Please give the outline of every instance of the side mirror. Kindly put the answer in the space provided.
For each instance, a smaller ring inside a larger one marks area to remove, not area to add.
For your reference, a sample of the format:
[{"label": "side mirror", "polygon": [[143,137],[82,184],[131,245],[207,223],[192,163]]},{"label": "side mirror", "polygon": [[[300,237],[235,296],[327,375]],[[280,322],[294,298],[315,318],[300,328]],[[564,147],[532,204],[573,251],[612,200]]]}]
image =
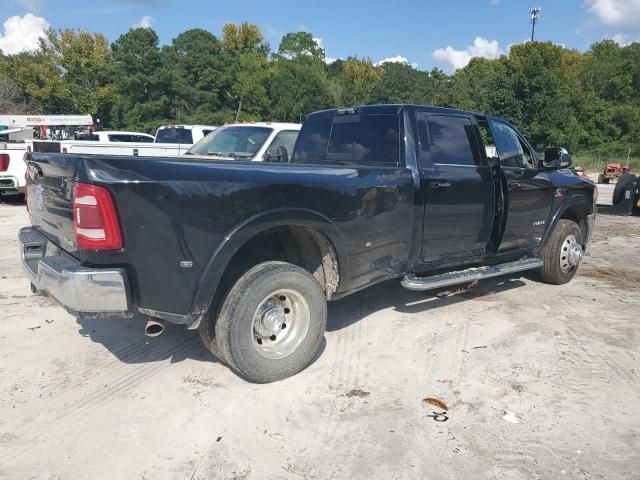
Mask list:
[{"label": "side mirror", "polygon": [[544,154],[544,159],[543,164],[545,168],[555,168],[562,169],[567,168],[571,166],[572,162],[571,156],[565,148],[557,147],[551,147],[545,149]]},{"label": "side mirror", "polygon": [[275,154],[267,152],[263,155],[263,161],[280,162],[284,163],[288,163],[288,152],[285,146],[277,146]]}]

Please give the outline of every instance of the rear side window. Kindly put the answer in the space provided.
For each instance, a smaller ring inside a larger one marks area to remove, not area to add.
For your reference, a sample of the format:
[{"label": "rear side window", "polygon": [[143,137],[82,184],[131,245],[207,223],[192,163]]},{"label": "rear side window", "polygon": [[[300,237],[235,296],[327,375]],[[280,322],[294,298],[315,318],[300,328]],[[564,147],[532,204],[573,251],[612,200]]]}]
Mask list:
[{"label": "rear side window", "polygon": [[108,138],[110,142],[132,142],[133,140],[132,135],[124,134],[118,134],[114,135],[109,135]]},{"label": "rear side window", "polygon": [[428,115],[427,120],[430,146],[432,159],[432,163],[441,164],[472,166],[476,166],[476,160],[472,146],[475,142],[475,135],[473,125],[470,119],[461,117],[442,115]]},{"label": "rear side window", "polygon": [[193,144],[193,138],[191,129],[179,128],[163,128],[158,131],[155,142],[158,143],[189,144]]},{"label": "rear side window", "polygon": [[371,114],[373,115],[355,115],[328,117],[306,120],[302,130],[295,151],[293,161],[309,163],[318,162],[341,162],[359,164],[388,165],[397,166],[399,159],[399,119],[397,115]]},{"label": "rear side window", "polygon": [[375,164],[398,165],[399,149],[399,118],[395,115],[359,115],[352,118],[335,116],[327,153],[327,159],[360,164]]}]

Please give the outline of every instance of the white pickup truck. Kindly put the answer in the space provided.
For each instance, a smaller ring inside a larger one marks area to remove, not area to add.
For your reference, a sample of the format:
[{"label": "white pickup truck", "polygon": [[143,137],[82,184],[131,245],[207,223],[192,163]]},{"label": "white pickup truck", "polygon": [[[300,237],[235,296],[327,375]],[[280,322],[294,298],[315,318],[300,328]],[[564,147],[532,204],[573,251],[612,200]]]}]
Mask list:
[{"label": "white pickup truck", "polygon": [[[192,138],[200,138],[195,145],[184,143],[168,143],[158,142],[158,134],[155,143],[135,143],[120,141],[66,140],[57,142],[49,141],[40,141],[0,144],[0,195],[20,194],[24,192],[26,166],[22,159],[26,151],[38,151],[56,153],[126,155],[143,157],[154,156],[174,157],[181,155],[213,156],[218,158],[241,159],[256,161],[268,160],[286,162],[291,155],[301,125],[290,123],[256,122],[232,124],[221,127],[189,126],[161,127],[158,131],[160,138],[168,140],[170,136],[177,139],[190,140],[182,130],[189,130]],[[95,132],[92,135],[100,135],[106,132]],[[172,130],[179,132],[164,133]],[[113,134],[117,132],[107,132]]]},{"label": "white pickup truck", "polygon": [[225,125],[208,134],[185,153],[185,155],[204,156],[225,159],[232,159],[256,161],[272,161],[287,162],[291,155],[302,124],[265,122],[251,122]]}]

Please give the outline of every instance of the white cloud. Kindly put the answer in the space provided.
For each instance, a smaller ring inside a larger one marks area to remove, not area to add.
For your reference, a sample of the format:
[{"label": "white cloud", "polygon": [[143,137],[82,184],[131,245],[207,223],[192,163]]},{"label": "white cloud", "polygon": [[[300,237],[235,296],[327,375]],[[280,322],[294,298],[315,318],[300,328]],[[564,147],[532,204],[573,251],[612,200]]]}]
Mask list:
[{"label": "white cloud", "polygon": [[626,34],[618,33],[616,34],[611,36],[610,38],[617,43],[622,47],[625,47],[635,42],[640,42],[640,37],[631,37],[633,36]]},{"label": "white cloud", "polygon": [[489,40],[479,36],[474,39],[474,43],[463,50],[457,50],[450,46],[438,49],[433,52],[433,57],[437,60],[449,66],[453,71],[466,66],[473,57],[482,57],[492,59],[497,58],[504,53],[500,48],[497,40]]},{"label": "white cloud", "polygon": [[497,5],[499,2],[499,0],[490,0],[490,5]]},{"label": "white cloud", "polygon": [[323,39],[319,37],[311,37],[313,38],[313,42],[314,40],[320,48],[325,48],[323,44]]},{"label": "white cloud", "polygon": [[397,56],[389,57],[385,58],[373,64],[376,66],[381,66],[386,63],[399,63],[407,65],[411,65],[414,69],[418,67],[418,63],[414,62],[410,63],[406,57],[399,55],[395,55]]},{"label": "white cloud", "polygon": [[396,56],[384,58],[373,65],[378,66],[380,66],[385,63],[398,63],[407,64],[409,63],[406,57],[400,55],[396,55]]},{"label": "white cloud", "polygon": [[142,17],[140,21],[133,25],[133,28],[153,28],[154,18],[146,15]]},{"label": "white cloud", "polygon": [[590,12],[594,13],[598,17],[599,21],[605,25],[618,28],[629,31],[640,31],[640,0],[585,0]]},{"label": "white cloud", "polygon": [[0,49],[7,55],[15,54],[26,51],[32,51],[37,49],[39,45],[39,39],[45,37],[45,31],[51,26],[44,18],[28,13],[22,17],[18,16],[9,17],[3,24],[4,30],[0,35]]}]

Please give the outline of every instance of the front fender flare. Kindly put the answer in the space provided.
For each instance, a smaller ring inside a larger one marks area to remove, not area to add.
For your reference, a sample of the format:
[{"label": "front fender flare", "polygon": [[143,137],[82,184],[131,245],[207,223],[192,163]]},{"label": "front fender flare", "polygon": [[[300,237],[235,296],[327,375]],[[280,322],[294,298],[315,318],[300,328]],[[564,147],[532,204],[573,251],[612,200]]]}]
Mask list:
[{"label": "front fender flare", "polygon": [[[565,197],[559,205],[555,207],[551,213],[551,220],[547,223],[547,227],[545,231],[539,248],[541,248],[545,245],[558,222],[563,216],[569,208],[576,207],[584,208],[588,214],[593,213],[593,206],[584,195],[570,195]],[[584,220],[586,221],[586,216]]]},{"label": "front fender flare", "polygon": [[338,261],[340,278],[348,279],[348,265],[344,239],[335,225],[331,220],[315,211],[306,209],[293,209],[287,208],[262,212],[235,226],[216,247],[205,268],[198,284],[191,307],[191,314],[199,315],[207,311],[213,299],[221,279],[231,259],[245,243],[258,234],[273,228],[287,226],[295,226],[306,227],[317,231],[325,235],[333,245]]}]

